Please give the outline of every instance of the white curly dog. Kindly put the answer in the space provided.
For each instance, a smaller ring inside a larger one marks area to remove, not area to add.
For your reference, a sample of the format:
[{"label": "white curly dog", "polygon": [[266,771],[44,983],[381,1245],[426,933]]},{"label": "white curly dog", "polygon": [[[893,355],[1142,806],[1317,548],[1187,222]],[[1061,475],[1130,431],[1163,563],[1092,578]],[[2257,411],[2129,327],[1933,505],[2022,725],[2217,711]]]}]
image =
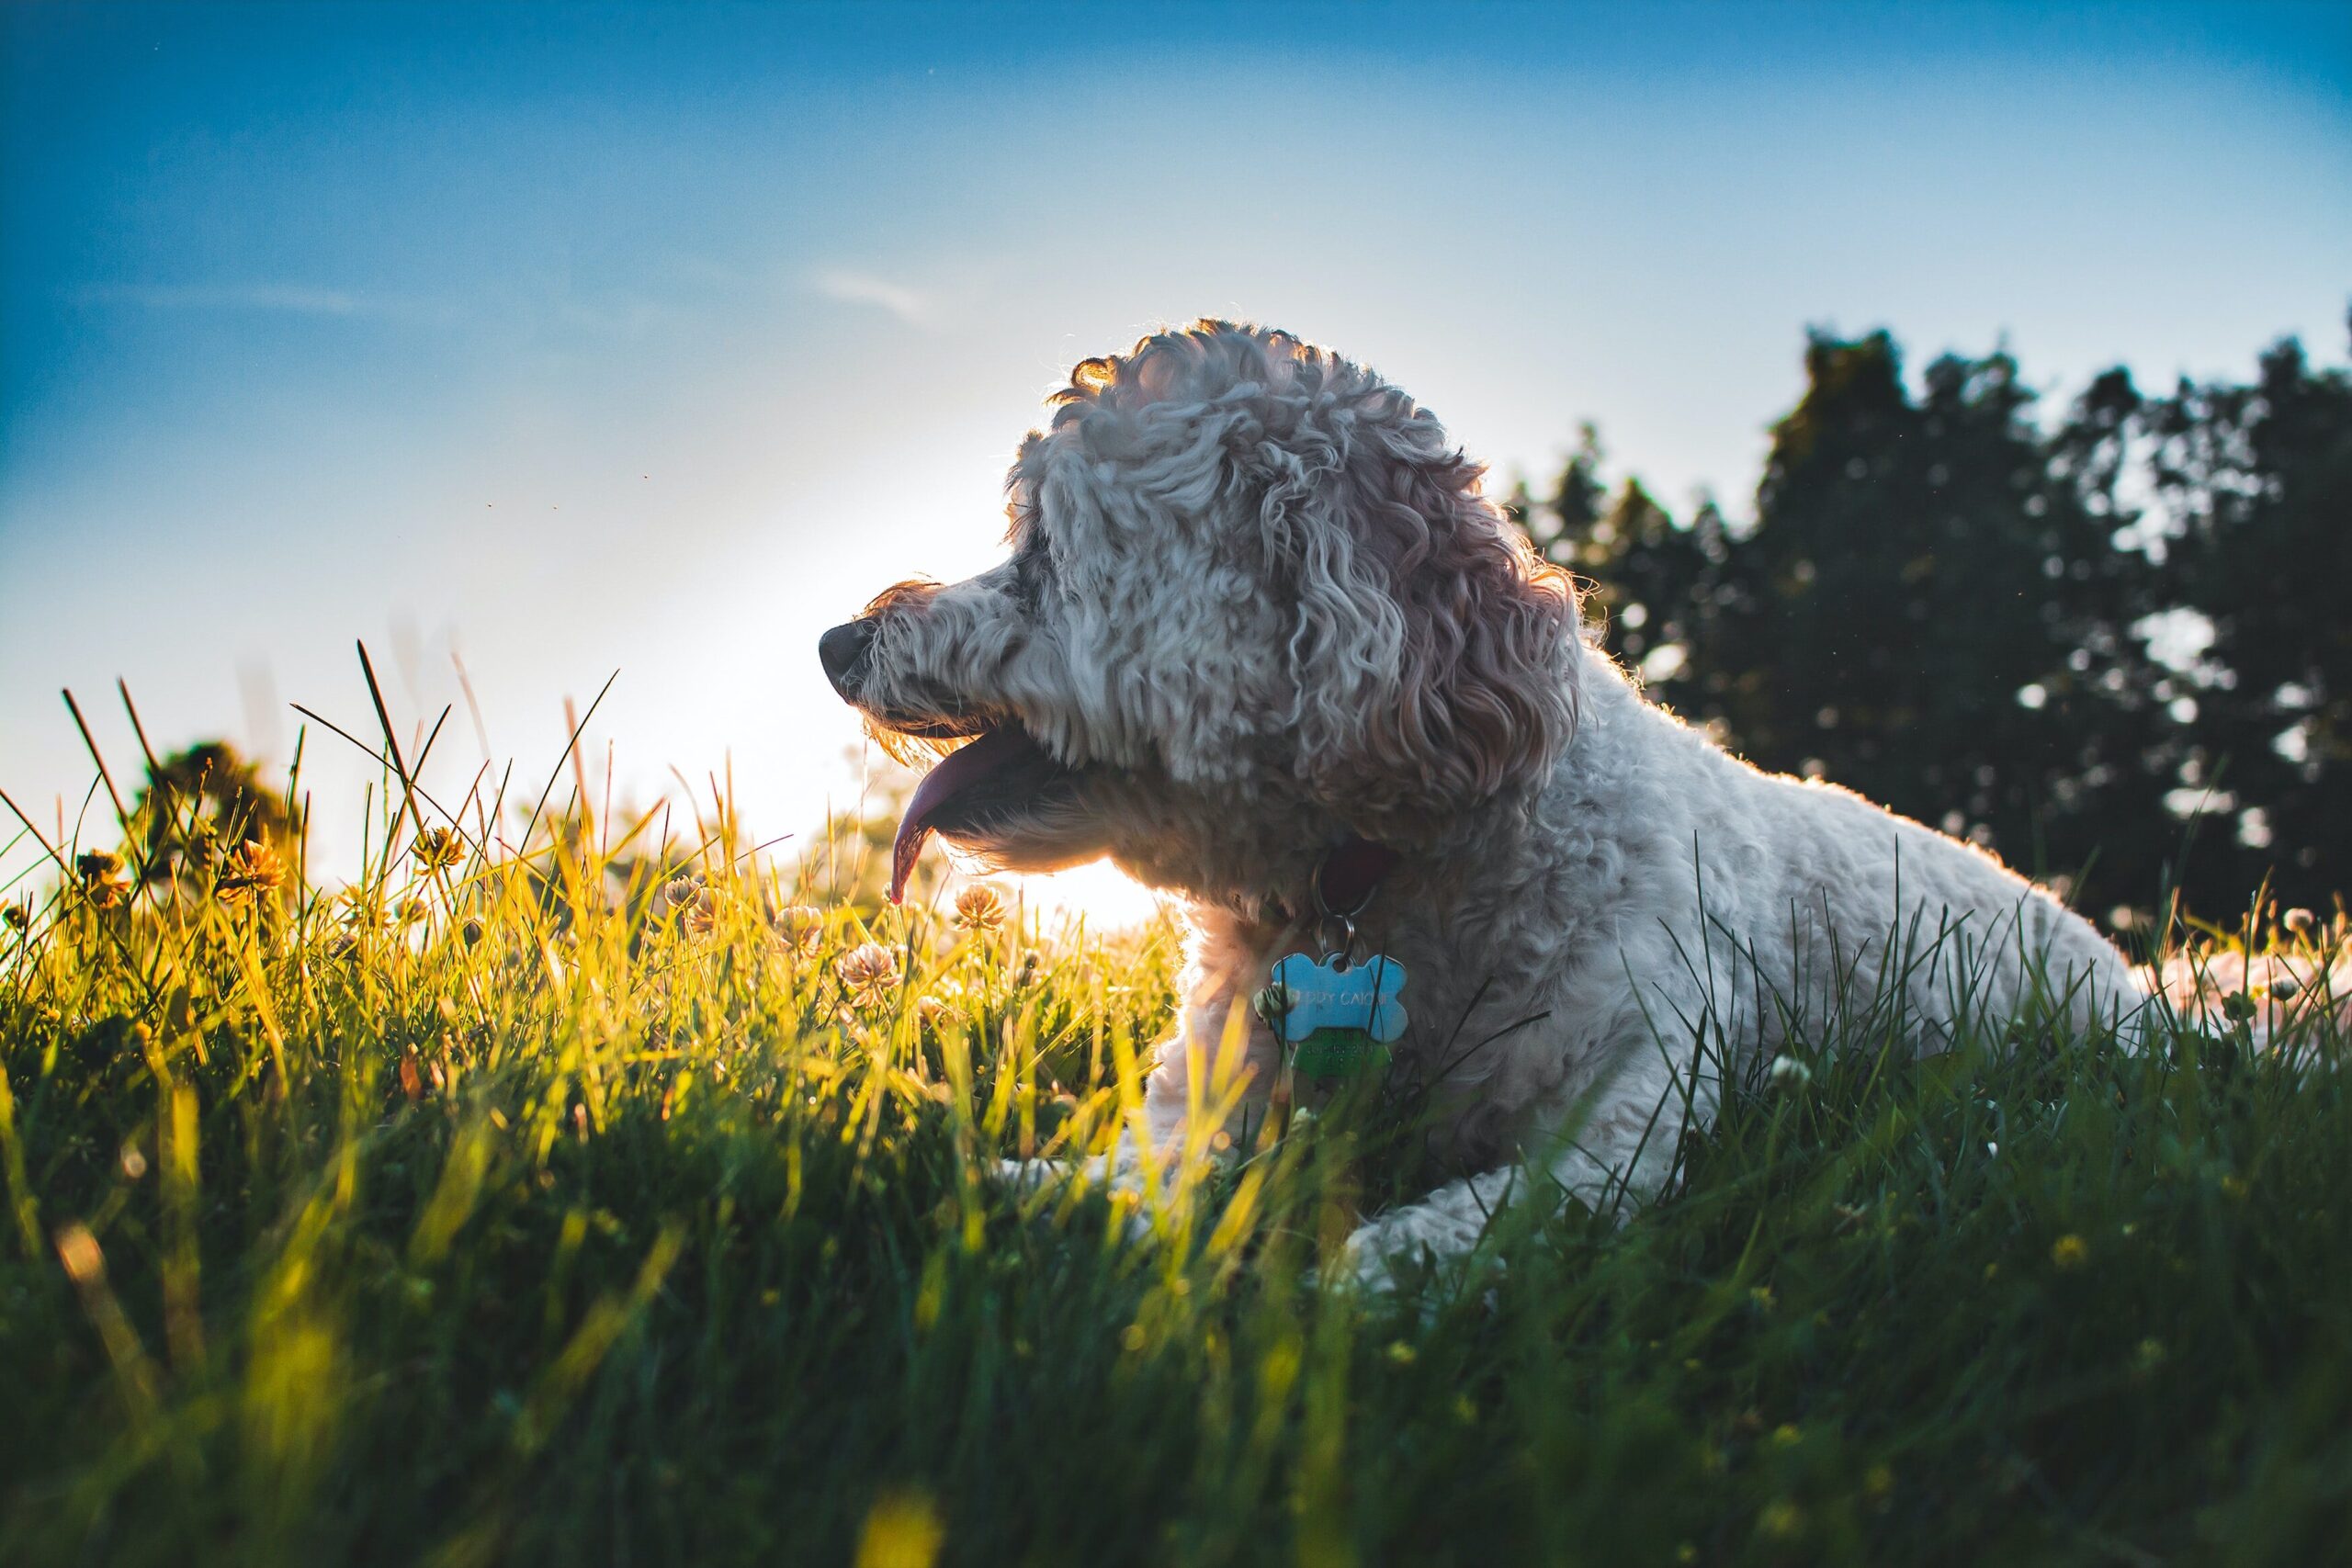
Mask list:
[{"label": "white curly dog", "polygon": [[[1241,1114],[1203,1084],[1214,1066],[1252,1107],[1287,1077],[1281,1004],[1250,1012],[1283,956],[1351,947],[1359,981],[1377,953],[1406,976],[1393,1063],[1432,1084],[1452,1181],[1363,1224],[1349,1243],[1354,1271],[1377,1283],[1398,1254],[1464,1255],[1514,1197],[1563,1191],[1597,1205],[1640,1203],[1665,1184],[1680,1132],[1712,1116],[1725,1071],[1868,997],[1900,998],[1926,1050],[1980,1013],[1999,1021],[2037,1007],[2088,1028],[2144,996],[2124,957],[2086,921],[1984,852],[1830,785],[1759,773],[1656,705],[1585,636],[1571,579],[1532,554],[1432,414],[1366,367],[1281,332],[1205,321],[1078,366],[1009,475],[1010,559],[958,584],[900,583],[820,641],[830,680],[888,744],[952,746],[910,803],[896,845],[893,898],[931,833],[1006,868],[1045,870],[1106,855],[1144,883],[1184,895],[1195,930],[1182,1020],[1149,1076],[1139,1138],[1162,1151],[1182,1145],[1189,1107]],[[1309,1041],[1335,1072],[1385,1028],[1366,1010],[1363,1031]],[[1358,906],[1352,936],[1318,908]]]}]

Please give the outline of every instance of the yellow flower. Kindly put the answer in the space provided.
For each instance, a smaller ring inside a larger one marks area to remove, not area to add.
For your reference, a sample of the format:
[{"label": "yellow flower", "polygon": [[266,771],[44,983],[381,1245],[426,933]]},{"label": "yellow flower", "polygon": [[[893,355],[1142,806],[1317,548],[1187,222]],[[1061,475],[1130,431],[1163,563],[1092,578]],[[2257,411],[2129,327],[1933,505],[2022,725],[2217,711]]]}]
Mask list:
[{"label": "yellow flower", "polygon": [[455,866],[466,858],[467,852],[462,837],[452,829],[428,827],[418,833],[410,850],[414,858],[429,871]]},{"label": "yellow flower", "polygon": [[883,994],[896,985],[899,977],[898,954],[891,949],[870,942],[850,950],[835,962],[836,973],[859,1006],[872,1006],[880,1000]]},{"label": "yellow flower", "polygon": [[1790,1540],[1800,1534],[1804,1527],[1804,1517],[1801,1508],[1793,1502],[1783,1500],[1769,1506],[1758,1517],[1758,1528],[1762,1533],[1775,1540]]},{"label": "yellow flower", "polygon": [[2078,1235],[2070,1233],[2058,1238],[2051,1247],[2051,1258],[2053,1264],[2061,1269],[2072,1269],[2082,1266],[2087,1259],[2089,1250],[2087,1243]]},{"label": "yellow flower", "polygon": [[1782,1424],[1773,1431],[1772,1439],[1775,1446],[1782,1448],[1794,1448],[1803,1442],[1801,1429],[1793,1424]]},{"label": "yellow flower", "polygon": [[1002,899],[995,888],[982,884],[976,884],[963,889],[956,898],[953,923],[965,930],[977,932],[996,931],[1003,923],[1006,913]]},{"label": "yellow flower", "polygon": [[259,840],[245,840],[227,858],[214,890],[222,902],[240,903],[275,890],[281,885],[284,874],[280,860],[266,843]]},{"label": "yellow flower", "polygon": [[877,1499],[867,1516],[854,1558],[854,1568],[933,1568],[945,1533],[936,1508],[930,1499],[917,1493],[888,1493]]},{"label": "yellow flower", "polygon": [[108,852],[96,851],[82,853],[76,858],[75,868],[83,882],[83,891],[94,908],[103,909],[111,908],[127,900],[130,891],[128,885],[117,877],[123,864],[119,857]]}]

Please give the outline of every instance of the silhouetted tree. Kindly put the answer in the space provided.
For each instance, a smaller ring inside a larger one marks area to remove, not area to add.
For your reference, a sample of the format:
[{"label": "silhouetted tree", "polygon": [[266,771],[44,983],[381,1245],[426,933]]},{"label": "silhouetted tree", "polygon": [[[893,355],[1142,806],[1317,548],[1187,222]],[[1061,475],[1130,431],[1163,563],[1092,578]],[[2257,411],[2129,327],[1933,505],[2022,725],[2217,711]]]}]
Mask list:
[{"label": "silhouetted tree", "polygon": [[2299,343],[2289,339],[2263,354],[2251,384],[2182,382],[2171,397],[2149,402],[2141,419],[2152,452],[2148,476],[2166,526],[2165,586],[2169,602],[2210,624],[2211,645],[2179,675],[2178,716],[2188,739],[2177,771],[2184,795],[2206,798],[2221,814],[2191,852],[2187,886],[2199,907],[2220,913],[2245,900],[2266,873],[2286,900],[2316,903],[2343,889],[2352,860],[2352,619],[2346,616],[2346,588],[2352,585],[2352,375],[2312,368]]},{"label": "silhouetted tree", "polygon": [[[2121,368],[2100,375],[2047,432],[2009,355],[1939,357],[1911,391],[1894,343],[1885,334],[1808,339],[1805,393],[1778,423],[1750,523],[1730,523],[1707,501],[1682,524],[1631,479],[1604,504],[1601,446],[1589,424],[1549,502],[1515,493],[1516,513],[1544,553],[1593,581],[1604,642],[1666,702],[1765,767],[1829,776],[1917,818],[1997,847],[2016,863],[2049,874],[2099,865],[2099,899],[2150,908],[2176,869],[2194,909],[2225,917],[2275,864],[2286,896],[2313,901],[2340,886],[2352,858],[2352,826],[2337,800],[2352,779],[2352,634],[2339,605],[2352,570],[2352,377],[2313,371],[2291,342],[2267,354],[2253,384],[2183,385],[2171,399],[2144,400]],[[2192,813],[2201,798],[2225,810],[2183,861]],[[2210,623],[2212,645],[2197,655],[2194,633]]]}]

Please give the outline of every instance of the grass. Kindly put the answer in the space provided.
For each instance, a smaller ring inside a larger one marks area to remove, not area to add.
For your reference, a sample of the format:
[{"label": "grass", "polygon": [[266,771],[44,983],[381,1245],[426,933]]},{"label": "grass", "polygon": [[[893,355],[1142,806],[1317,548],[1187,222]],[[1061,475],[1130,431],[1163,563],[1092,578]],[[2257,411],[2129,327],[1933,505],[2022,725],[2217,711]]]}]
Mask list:
[{"label": "grass", "polygon": [[2132,1058],[2030,1030],[1916,1063],[1883,1018],[1790,1047],[1805,1071],[1751,1072],[1708,1135],[1685,1141],[1676,1193],[1627,1223],[1527,1208],[1496,1228],[1497,1267],[1367,1301],[1307,1281],[1358,1212],[1403,1183],[1374,1110],[1254,1143],[1233,1169],[1174,1175],[1130,1244],[1122,1201],[1063,1189],[1015,1199],[980,1179],[994,1157],[1099,1146],[1135,1092],[1136,1054],[1170,1016],[1177,953],[1169,927],[1104,940],[836,899],[755,856],[640,854],[625,898],[588,832],[492,854],[477,832],[415,842],[423,814],[396,813],[366,878],[342,895],[300,891],[284,868],[228,863],[227,884],[119,897],[103,863],[81,866],[0,948],[0,1560],[10,1563],[364,1562],[1864,1562],[2324,1561],[2352,1540],[2352,1108],[2324,1029],[2294,1042],[2303,1061],[2253,1052],[2241,1027]]}]

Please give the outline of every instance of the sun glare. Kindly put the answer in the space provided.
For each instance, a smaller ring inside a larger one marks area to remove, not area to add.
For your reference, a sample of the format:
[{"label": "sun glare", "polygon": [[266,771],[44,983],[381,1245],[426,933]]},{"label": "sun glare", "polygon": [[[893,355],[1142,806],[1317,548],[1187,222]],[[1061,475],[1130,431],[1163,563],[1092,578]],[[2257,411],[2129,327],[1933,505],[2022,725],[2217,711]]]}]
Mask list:
[{"label": "sun glare", "polygon": [[1090,928],[1099,931],[1139,926],[1150,919],[1165,897],[1125,874],[1106,859],[1051,874],[1014,878],[1019,891],[1032,908],[1047,914],[1083,919]]}]

